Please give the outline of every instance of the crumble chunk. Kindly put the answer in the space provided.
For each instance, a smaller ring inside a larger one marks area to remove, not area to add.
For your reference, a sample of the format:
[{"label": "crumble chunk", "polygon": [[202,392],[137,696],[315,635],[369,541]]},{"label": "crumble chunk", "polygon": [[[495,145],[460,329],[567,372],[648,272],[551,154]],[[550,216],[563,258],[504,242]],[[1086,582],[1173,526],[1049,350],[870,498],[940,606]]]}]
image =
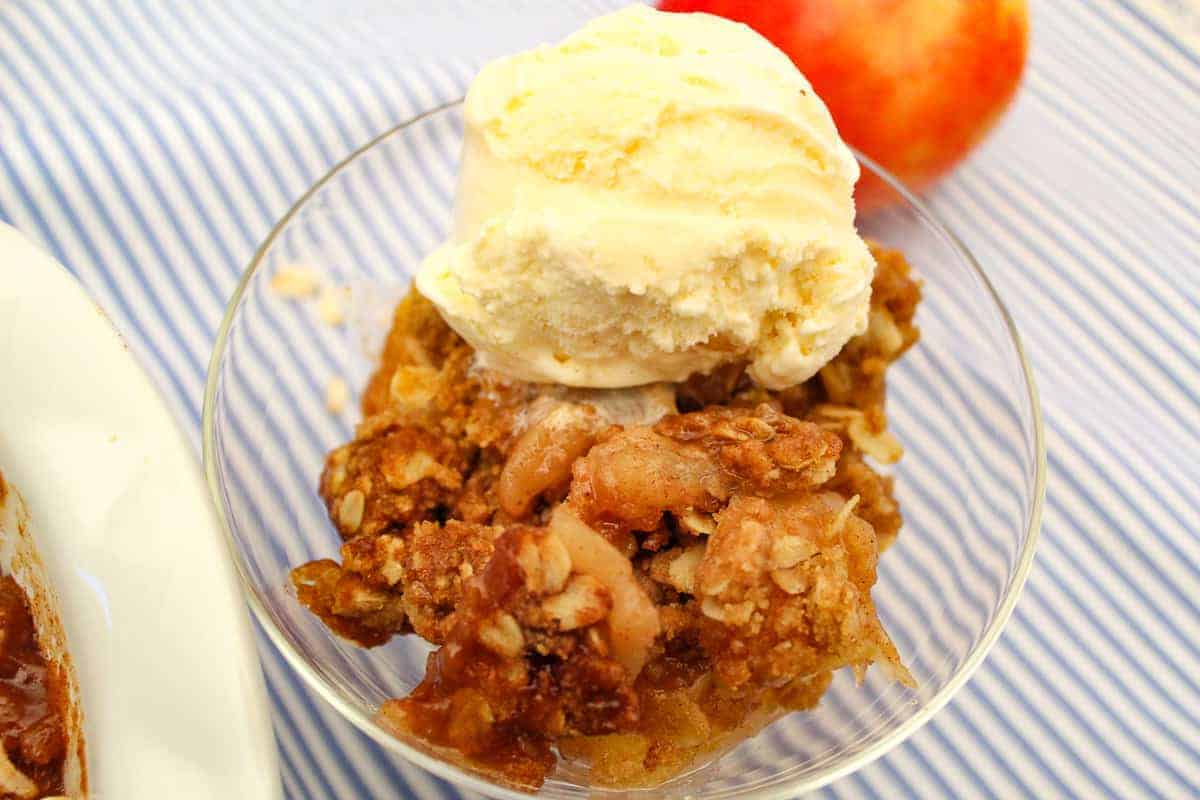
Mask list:
[{"label": "crumble chunk", "polygon": [[389,701],[379,710],[382,723],[440,746],[469,766],[517,787],[537,788],[562,757],[583,761],[598,784],[630,787],[664,780],[788,712],[815,707],[837,669],[850,666],[858,675],[875,663],[904,684],[912,680],[877,616],[872,595],[879,555],[902,527],[891,478],[875,467],[899,459],[900,446],[886,429],[885,370],[918,339],[913,319],[921,292],[901,254],[875,247],[876,273],[869,326],[812,380],[778,392],[755,386],[740,363],[680,383],[606,392],[522,383],[473,367],[474,354],[415,290],[399,304],[378,368],[363,396],[364,419],[352,441],[330,452],[319,488],[341,538],[341,561],[317,560],[294,569],[298,598],[339,634],[369,647],[412,632],[435,644],[423,682],[407,697]]}]

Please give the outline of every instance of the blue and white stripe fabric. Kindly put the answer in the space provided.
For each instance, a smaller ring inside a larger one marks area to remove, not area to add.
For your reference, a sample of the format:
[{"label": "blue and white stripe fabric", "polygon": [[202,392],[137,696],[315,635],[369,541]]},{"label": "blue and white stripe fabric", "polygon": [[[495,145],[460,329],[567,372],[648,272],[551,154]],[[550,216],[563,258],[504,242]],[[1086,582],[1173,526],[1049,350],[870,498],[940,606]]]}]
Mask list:
[{"label": "blue and white stripe fabric", "polygon": [[[1046,416],[1050,474],[1043,535],[1032,578],[1004,636],[966,689],[905,745],[822,792],[832,797],[1194,797],[1200,791],[1200,254],[1200,38],[1168,22],[1171,4],[1148,0],[1035,0],[1031,63],[1019,102],[979,153],[929,196],[934,207],[980,259],[1016,318],[1035,368]],[[621,2],[590,0],[464,2],[251,0],[184,4],[146,0],[8,1],[0,4],[0,217],[51,248],[106,309],[197,441],[203,382],[215,332],[238,275],[275,220],[333,163],[393,124],[462,93],[479,62],[560,35]],[[263,637],[261,651],[274,714],[286,792],[290,798],[457,797],[465,794],[382,751],[309,693]]]}]

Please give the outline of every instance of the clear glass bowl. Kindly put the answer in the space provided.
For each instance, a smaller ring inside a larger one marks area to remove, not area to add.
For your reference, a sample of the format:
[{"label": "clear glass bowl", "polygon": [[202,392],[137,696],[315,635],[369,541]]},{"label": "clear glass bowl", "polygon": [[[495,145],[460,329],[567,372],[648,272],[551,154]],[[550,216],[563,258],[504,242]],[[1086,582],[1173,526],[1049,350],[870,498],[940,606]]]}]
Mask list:
[{"label": "clear glass bowl", "polygon": [[[299,604],[289,586],[289,568],[315,558],[336,556],[340,543],[315,489],[326,451],[350,439],[357,416],[354,392],[364,386],[396,302],[423,257],[448,233],[463,126],[460,105],[438,108],[385,134],[353,154],[313,187],[276,226],[245,273],[229,305],[210,365],[203,418],[204,458],[209,483],[251,606],[274,643],[315,690],[369,736],[445,779],[495,797],[522,796],[441,760],[420,742],[397,739],[373,718],[382,701],[407,694],[421,679],[429,646],[410,635],[373,650],[362,650],[337,638]],[[895,205],[859,221],[864,234],[905,252],[924,282],[925,300],[918,315],[923,338],[890,372],[889,416],[907,451],[893,472],[906,523],[895,545],[882,556],[874,595],[881,617],[920,686],[914,691],[889,682],[875,669],[861,687],[845,669],[815,711],[788,715],[710,765],[655,788],[611,793],[579,783],[579,770],[563,769],[540,790],[545,797],[793,797],[855,769],[900,743],[949,700],[976,669],[1007,621],[1031,566],[1045,479],[1042,431],[1034,385],[1012,322],[981,269],[960,242],[896,181],[862,158],[864,170],[879,173],[895,193]],[[317,302],[283,299],[269,286],[276,272],[298,266],[313,267],[329,286],[350,286],[347,323],[336,327],[321,321]],[[338,378],[352,389],[347,410],[338,415],[326,409],[326,387]]]}]

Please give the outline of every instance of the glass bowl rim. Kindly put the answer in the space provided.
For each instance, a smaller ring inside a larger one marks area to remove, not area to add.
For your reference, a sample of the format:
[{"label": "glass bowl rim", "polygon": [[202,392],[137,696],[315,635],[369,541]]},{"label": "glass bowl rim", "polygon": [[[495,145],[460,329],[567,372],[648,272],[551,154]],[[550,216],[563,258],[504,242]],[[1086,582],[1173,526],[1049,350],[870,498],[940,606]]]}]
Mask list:
[{"label": "glass bowl rim", "polygon": [[[202,412],[202,446],[205,477],[220,525],[248,604],[275,647],[312,690],[360,730],[387,749],[448,782],[496,798],[524,799],[531,794],[505,787],[421,751],[386,730],[354,700],[344,695],[341,689],[316,671],[280,630],[259,597],[225,512],[215,455],[215,402],[219,372],[233,320],[249,283],[279,235],[315,194],[346,168],[392,135],[463,104],[462,97],[429,109],[382,132],[342,159],[300,196],[259,245],[226,306],[207,371]],[[981,281],[1001,317],[1021,365],[1034,436],[1034,483],[1031,512],[1022,547],[995,616],[955,674],[921,709],[872,745],[810,776],[757,792],[759,800],[784,800],[800,792],[811,792],[865,766],[903,742],[933,717],[970,679],[999,638],[1014,609],[1031,569],[1040,531],[1047,468],[1042,415],[1032,369],[1012,317],[985,272],[961,239],[897,178],[855,148],[854,156],[901,196],[923,222],[944,238]],[[735,788],[726,797],[742,796]]]}]

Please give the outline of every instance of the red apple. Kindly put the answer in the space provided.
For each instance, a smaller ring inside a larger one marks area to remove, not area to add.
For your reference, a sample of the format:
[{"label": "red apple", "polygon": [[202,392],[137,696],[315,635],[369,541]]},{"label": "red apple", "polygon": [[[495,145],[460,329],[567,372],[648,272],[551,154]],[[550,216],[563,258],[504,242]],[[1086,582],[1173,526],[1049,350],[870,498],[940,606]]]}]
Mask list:
[{"label": "red apple", "polygon": [[[1016,92],[1026,59],[1029,26],[1027,0],[725,0],[661,0],[659,8],[669,11],[703,11],[747,23],[787,53],[827,104],[844,139],[916,189],[925,187],[964,157],[988,133]],[[876,205],[887,194],[877,182],[865,179],[856,190],[860,206]]]}]

